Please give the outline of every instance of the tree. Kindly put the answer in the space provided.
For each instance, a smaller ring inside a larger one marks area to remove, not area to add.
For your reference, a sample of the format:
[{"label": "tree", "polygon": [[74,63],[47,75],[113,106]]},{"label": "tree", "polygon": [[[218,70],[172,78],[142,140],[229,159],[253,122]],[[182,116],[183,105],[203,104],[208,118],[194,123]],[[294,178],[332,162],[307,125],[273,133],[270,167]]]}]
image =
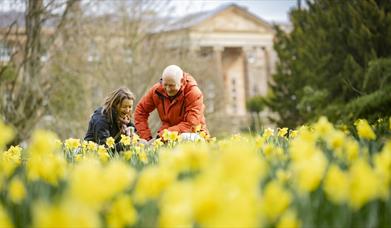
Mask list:
[{"label": "tree", "polygon": [[[58,35],[66,23],[67,15],[70,9],[77,0],[58,1],[28,0],[23,1],[25,8],[24,20],[25,24],[23,29],[15,28],[18,23],[11,23],[7,33],[2,37],[4,42],[8,41],[9,35],[14,35],[19,42],[20,48],[17,55],[20,58],[11,59],[10,63],[0,69],[0,80],[1,82],[0,91],[3,98],[0,104],[0,114],[5,119],[6,123],[13,125],[16,129],[17,134],[15,138],[16,143],[20,142],[23,138],[28,137],[35,126],[44,115],[49,97],[47,92],[51,89],[50,77],[43,73],[44,69],[42,62],[42,58],[54,44]],[[51,23],[52,28],[51,32],[44,32],[42,28],[45,23]],[[13,75],[6,77],[4,68],[13,69]],[[60,9],[64,9],[58,13],[54,14]],[[23,34],[20,36],[16,35]]]},{"label": "tree", "polygon": [[[272,120],[280,125],[293,127],[315,119],[320,115],[325,115],[335,122],[339,121],[346,122],[358,117],[358,115],[345,115],[354,105],[345,105],[374,93],[378,94],[388,90],[391,80],[383,71],[376,74],[370,73],[370,62],[375,63],[378,59],[391,57],[391,2],[386,0],[345,0],[337,2],[333,0],[317,0],[315,1],[307,1],[306,8],[292,10],[290,15],[293,26],[293,30],[289,35],[276,28],[275,48],[279,58],[279,62],[271,86],[274,95],[268,103],[271,110],[278,113],[280,118]],[[385,97],[378,97],[381,101],[371,110],[378,110],[377,117],[390,115],[388,110],[381,111],[384,104],[389,104]],[[371,113],[361,112],[360,117],[367,118]]]},{"label": "tree", "polygon": [[[265,106],[265,98],[261,96],[255,96],[251,98],[246,102],[246,107],[249,112],[250,112],[251,116],[251,130],[256,131],[256,130],[260,130],[261,124],[262,126],[260,115],[260,113],[264,110]],[[255,119],[254,117],[255,114]]]}]

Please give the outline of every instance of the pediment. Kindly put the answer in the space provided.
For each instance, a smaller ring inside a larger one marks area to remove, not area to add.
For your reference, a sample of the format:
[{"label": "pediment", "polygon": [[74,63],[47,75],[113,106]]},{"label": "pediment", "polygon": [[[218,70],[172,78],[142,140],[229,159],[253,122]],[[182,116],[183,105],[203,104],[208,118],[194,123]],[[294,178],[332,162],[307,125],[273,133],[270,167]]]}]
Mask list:
[{"label": "pediment", "polygon": [[203,21],[199,24],[192,28],[198,31],[209,32],[255,32],[260,33],[258,32],[266,33],[271,32],[270,25],[256,17],[255,17],[246,11],[234,8],[230,8],[211,17]]}]

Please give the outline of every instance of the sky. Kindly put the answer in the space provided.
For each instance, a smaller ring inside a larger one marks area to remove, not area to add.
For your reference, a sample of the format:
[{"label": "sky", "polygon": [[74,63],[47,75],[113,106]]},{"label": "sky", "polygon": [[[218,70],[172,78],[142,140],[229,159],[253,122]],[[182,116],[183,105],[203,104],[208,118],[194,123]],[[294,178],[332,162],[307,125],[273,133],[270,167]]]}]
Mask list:
[{"label": "sky", "polygon": [[187,14],[196,12],[201,11],[211,10],[223,4],[231,4],[233,3],[247,8],[251,12],[255,14],[259,17],[267,21],[272,22],[289,22],[288,15],[289,10],[293,7],[297,7],[297,0],[238,0],[234,1],[230,0],[172,0],[170,4],[176,8],[174,14],[178,16],[183,16]]},{"label": "sky", "polygon": [[[237,1],[229,0],[170,0],[170,6],[174,7],[174,12],[170,15],[174,17],[179,17],[184,16],[188,14],[197,12],[202,11],[212,10],[224,4],[236,4],[246,8],[251,12],[263,19],[270,22],[276,22],[285,23],[289,21],[288,17],[288,13],[291,8],[297,6],[297,0],[235,0]],[[0,0],[0,10],[19,9],[23,8],[21,4],[22,0]],[[122,1],[120,0],[102,0],[107,2],[114,1]],[[98,1],[96,0],[82,0],[87,2],[90,1]],[[154,1],[162,1],[160,0],[151,0]]]}]

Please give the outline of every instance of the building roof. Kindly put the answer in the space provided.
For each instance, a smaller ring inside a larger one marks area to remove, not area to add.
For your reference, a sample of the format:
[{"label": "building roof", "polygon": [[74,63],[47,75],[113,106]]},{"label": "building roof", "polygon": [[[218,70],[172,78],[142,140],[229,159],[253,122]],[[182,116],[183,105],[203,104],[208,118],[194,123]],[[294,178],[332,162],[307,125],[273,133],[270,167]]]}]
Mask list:
[{"label": "building roof", "polygon": [[190,14],[172,21],[172,22],[167,25],[163,25],[159,28],[153,29],[155,30],[151,33],[167,32],[185,29],[191,28],[192,27],[198,25],[208,19],[218,14],[231,8],[235,8],[238,9],[254,19],[265,26],[269,28],[271,28],[270,24],[264,20],[252,13],[247,10],[247,9],[236,4],[224,4],[212,10],[206,11]]},{"label": "building roof", "polygon": [[[7,28],[11,25],[21,28],[25,28],[25,12],[24,12],[12,10],[10,11],[0,11],[0,28]],[[56,18],[54,14],[52,17],[47,18],[44,22],[43,26],[46,27],[55,27],[58,23],[58,18]]]}]

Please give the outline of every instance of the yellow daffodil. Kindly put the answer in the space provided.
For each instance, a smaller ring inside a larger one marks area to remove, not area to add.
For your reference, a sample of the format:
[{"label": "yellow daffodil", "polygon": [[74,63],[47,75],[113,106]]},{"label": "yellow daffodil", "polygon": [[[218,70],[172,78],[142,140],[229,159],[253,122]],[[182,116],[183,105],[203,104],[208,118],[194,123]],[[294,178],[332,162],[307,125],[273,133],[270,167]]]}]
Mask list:
[{"label": "yellow daffodil", "polygon": [[98,144],[92,141],[89,141],[87,147],[87,149],[89,152],[93,152],[97,151],[98,147]]},{"label": "yellow daffodil", "polygon": [[346,154],[346,158],[349,163],[357,159],[359,155],[359,146],[358,142],[352,139],[347,139],[344,145],[345,152]]},{"label": "yellow daffodil", "polygon": [[120,143],[121,143],[126,146],[129,146],[131,143],[131,139],[130,137],[125,135],[121,135],[121,138]]},{"label": "yellow daffodil", "polygon": [[292,194],[288,191],[284,189],[282,185],[277,182],[273,181],[269,183],[268,183],[265,189],[263,196],[261,208],[264,215],[269,221],[275,221],[279,216],[285,212],[285,211],[289,206],[292,200]]},{"label": "yellow daffodil", "polygon": [[160,137],[159,139],[154,140],[152,144],[153,146],[153,148],[155,151],[163,145],[165,144],[161,141]]},{"label": "yellow daffodil", "polygon": [[333,164],[334,165],[331,165],[326,175],[324,183],[324,189],[328,197],[332,202],[340,204],[346,202],[347,199],[349,194],[349,185],[350,181],[348,173],[343,172],[339,167]]},{"label": "yellow daffodil", "polygon": [[112,203],[106,215],[106,220],[109,228],[110,227],[125,227],[133,225],[136,222],[137,218],[137,214],[136,210],[133,206],[130,196],[126,195],[121,195]]},{"label": "yellow daffodil", "polygon": [[291,130],[289,134],[289,138],[294,138],[298,135],[298,131],[296,130]]},{"label": "yellow daffodil", "polygon": [[368,124],[367,120],[365,120],[361,119],[363,120],[358,120],[356,126],[357,131],[359,136],[364,139],[372,140],[376,139],[376,136],[373,130],[369,124]]},{"label": "yellow daffodil", "polygon": [[268,139],[269,137],[274,135],[274,130],[270,128],[266,128],[263,133],[262,137],[265,137],[263,138]]},{"label": "yellow daffodil", "polygon": [[21,154],[22,148],[19,146],[11,146],[6,152],[0,153],[0,171],[4,176],[5,177],[9,177],[14,171],[21,163]]},{"label": "yellow daffodil", "polygon": [[132,144],[135,145],[139,142],[140,138],[137,134],[134,134],[132,137]]},{"label": "yellow daffodil", "polygon": [[328,145],[328,146],[334,150],[340,150],[344,144],[346,135],[341,131],[335,130],[331,132],[330,132],[327,138],[326,137],[326,141]]},{"label": "yellow daffodil", "polygon": [[133,154],[133,152],[131,151],[126,151],[122,153],[124,158],[126,159],[124,160],[130,160]]},{"label": "yellow daffodil", "polygon": [[110,137],[106,139],[106,145],[110,148],[114,148],[115,144],[115,141],[113,137]]},{"label": "yellow daffodil", "polygon": [[134,195],[136,202],[142,204],[149,200],[156,199],[163,191],[165,189],[174,181],[174,177],[172,173],[166,169],[157,167],[148,167],[141,172],[136,186]]},{"label": "yellow daffodil", "polygon": [[4,124],[1,117],[0,118],[0,152],[4,147],[4,146],[12,140],[15,134],[14,130],[11,127]]},{"label": "yellow daffodil", "polygon": [[13,223],[12,225],[9,215],[8,217],[8,214],[1,204],[0,205],[0,227],[7,228],[11,228],[13,227]]},{"label": "yellow daffodil", "polygon": [[143,161],[143,164],[148,164],[148,159],[147,154],[143,149],[139,154],[139,158],[142,163]]},{"label": "yellow daffodil", "polygon": [[172,142],[176,141],[178,138],[179,137],[178,132],[174,131],[173,132],[169,132],[169,135],[168,140]]},{"label": "yellow daffodil", "polygon": [[318,122],[314,124],[315,133],[316,131],[321,137],[325,137],[326,136],[334,130],[334,128],[332,124],[330,123],[326,117],[323,116],[319,118]]},{"label": "yellow daffodil", "polygon": [[69,200],[59,204],[49,205],[43,202],[38,202],[34,203],[33,216],[33,222],[32,227],[52,228],[53,227],[80,227],[91,228],[100,227],[100,222],[98,213],[92,209],[78,202]]},{"label": "yellow daffodil", "polygon": [[81,147],[80,139],[77,139],[72,138],[65,140],[65,147],[70,150],[73,150],[77,149],[80,145]]},{"label": "yellow daffodil", "polygon": [[159,203],[160,208],[159,223],[159,227],[192,227],[193,221],[192,198],[192,190],[193,184],[187,181],[185,182],[177,182],[173,184],[163,193],[162,198]]},{"label": "yellow daffodil", "polygon": [[295,182],[299,190],[304,193],[309,192],[316,190],[320,183],[323,177],[328,162],[326,157],[319,150],[311,156],[306,159],[293,162],[293,174],[295,178]]},{"label": "yellow daffodil", "polygon": [[56,152],[60,149],[57,143],[55,142],[59,139],[58,138],[54,133],[47,131],[42,130],[38,130],[34,132],[32,136],[32,140],[28,149],[29,154],[32,155],[44,155]]},{"label": "yellow daffodil", "polygon": [[373,170],[368,163],[368,162],[362,159],[357,159],[352,165],[349,171],[351,179],[350,186],[349,202],[352,208],[356,210],[361,208],[364,205],[378,196],[378,191],[379,183],[378,179]]},{"label": "yellow daffodil", "polygon": [[301,222],[297,217],[296,213],[294,211],[290,210],[289,210],[283,214],[277,225],[277,228],[300,228],[301,226]]},{"label": "yellow daffodil", "polygon": [[13,178],[9,186],[9,196],[11,200],[15,203],[19,203],[24,199],[26,195],[26,191],[25,187],[23,183],[19,178],[15,177],[16,178]]},{"label": "yellow daffodil", "polygon": [[193,132],[196,133],[200,132],[201,130],[201,124],[197,125],[193,127]]},{"label": "yellow daffodil", "polygon": [[286,128],[280,128],[278,131],[278,136],[280,137],[284,137],[288,132],[288,128],[284,127]]}]

